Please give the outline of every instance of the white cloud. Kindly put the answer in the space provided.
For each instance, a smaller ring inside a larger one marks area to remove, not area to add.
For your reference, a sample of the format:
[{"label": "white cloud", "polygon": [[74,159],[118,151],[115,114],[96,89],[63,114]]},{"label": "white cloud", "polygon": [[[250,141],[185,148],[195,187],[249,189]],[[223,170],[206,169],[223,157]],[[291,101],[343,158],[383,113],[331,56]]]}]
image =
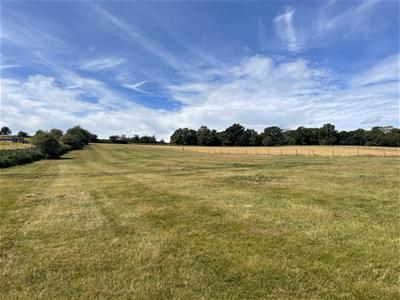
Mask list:
[{"label": "white cloud", "polygon": [[[180,127],[196,128],[204,124],[219,130],[223,129],[235,122],[240,122],[246,126],[260,130],[269,125],[277,125],[285,127],[310,126],[320,126],[327,122],[335,123],[339,129],[356,128],[381,115],[380,124],[397,125],[399,116],[399,78],[388,82],[380,76],[369,76],[383,69],[389,74],[393,74],[389,67],[391,58],[385,59],[343,85],[337,86],[330,71],[318,67],[303,59],[277,61],[269,57],[261,56],[252,56],[230,68],[208,71],[219,74],[218,79],[206,76],[204,80],[199,80],[200,76],[194,76],[195,80],[168,86],[172,99],[184,104],[179,110],[170,111],[147,108],[128,99],[98,80],[83,77],[71,72],[64,72],[57,82],[54,78],[38,75],[29,77],[25,80],[3,80],[1,84],[1,122],[16,130],[23,130],[31,132],[39,128],[48,129],[55,127],[63,129],[79,124],[104,137],[114,134],[155,134],[159,138],[168,139],[173,130]],[[351,85],[351,82],[364,82],[358,78],[371,78],[368,84]]]},{"label": "white cloud", "polygon": [[87,61],[82,64],[81,63],[80,69],[90,71],[97,71],[105,69],[113,68],[121,65],[125,63],[125,59],[113,57],[107,57],[105,58],[100,58],[92,60]]},{"label": "white cloud", "polygon": [[141,86],[148,82],[149,81],[140,81],[142,82],[138,82],[133,84],[125,84],[124,86],[130,89],[143,93],[147,93],[147,92],[141,89],[140,90],[140,86]]},{"label": "white cloud", "polygon": [[351,79],[350,84],[353,86],[362,86],[390,81],[398,81],[400,74],[400,57],[399,53],[394,55],[390,56],[377,64],[376,64],[371,68],[362,74],[356,75]]},{"label": "white cloud", "polygon": [[293,19],[295,12],[292,8],[288,8],[285,13],[278,16],[274,19],[274,24],[276,28],[278,34],[281,40],[285,45],[289,51],[296,51],[300,49],[302,45],[293,23]]}]

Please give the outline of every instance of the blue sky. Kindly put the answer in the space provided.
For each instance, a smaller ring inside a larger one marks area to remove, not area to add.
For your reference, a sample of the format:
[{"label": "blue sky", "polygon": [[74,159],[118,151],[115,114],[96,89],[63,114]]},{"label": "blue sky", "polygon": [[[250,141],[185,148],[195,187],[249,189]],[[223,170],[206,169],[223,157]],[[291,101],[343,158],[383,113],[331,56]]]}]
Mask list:
[{"label": "blue sky", "polygon": [[395,1],[331,1],[199,2],[123,2],[1,1],[1,124],[32,133],[38,129],[65,128],[78,124],[104,137],[114,134],[154,134],[158,137],[168,139],[173,130],[179,127],[197,128],[204,124],[220,130],[236,122],[258,130],[271,125],[292,128],[299,126],[320,126],[328,122],[336,124],[338,129],[368,128],[378,125],[399,125],[399,3]]}]

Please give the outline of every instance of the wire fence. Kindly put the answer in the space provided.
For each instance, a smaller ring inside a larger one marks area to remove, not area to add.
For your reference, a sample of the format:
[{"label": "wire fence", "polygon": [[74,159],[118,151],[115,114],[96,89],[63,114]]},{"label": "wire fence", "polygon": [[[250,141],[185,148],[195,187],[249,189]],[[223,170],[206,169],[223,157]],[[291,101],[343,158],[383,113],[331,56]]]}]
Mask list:
[{"label": "wire fence", "polygon": [[217,146],[219,147],[197,146],[175,146],[167,145],[165,146],[150,146],[152,147],[156,147],[168,150],[185,151],[214,154],[226,154],[249,155],[261,155],[288,156],[286,155],[295,156],[331,156],[329,157],[341,156],[345,157],[350,156],[360,156],[383,157],[400,157],[400,148],[396,147],[354,146],[292,146],[270,147],[225,147]]}]

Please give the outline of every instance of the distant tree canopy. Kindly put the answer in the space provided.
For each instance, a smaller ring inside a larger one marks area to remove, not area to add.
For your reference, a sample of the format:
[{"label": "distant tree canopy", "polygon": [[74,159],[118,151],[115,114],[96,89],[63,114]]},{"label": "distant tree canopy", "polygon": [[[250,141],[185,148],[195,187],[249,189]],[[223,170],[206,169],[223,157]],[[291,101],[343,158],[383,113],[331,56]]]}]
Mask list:
[{"label": "distant tree canopy", "polygon": [[197,145],[197,132],[194,130],[186,128],[180,128],[175,131],[172,135],[170,139],[171,144],[191,145]]},{"label": "distant tree canopy", "polygon": [[12,133],[12,131],[8,128],[10,127],[5,126],[1,128],[0,131],[0,135],[11,135]]},{"label": "distant tree canopy", "polygon": [[[143,136],[135,135],[132,137],[128,137],[125,135],[120,135],[122,136],[117,135],[113,135],[109,137],[108,141],[109,143],[124,144],[140,143],[143,144],[152,144],[161,143],[161,141],[159,142],[157,141],[155,136],[146,136],[148,135]],[[101,142],[105,142],[105,140],[101,140]]]},{"label": "distant tree canopy", "polygon": [[334,125],[328,123],[319,128],[314,128],[298,127],[297,129],[285,130],[277,126],[266,127],[263,132],[259,133],[253,129],[245,129],[242,125],[235,123],[224,130],[219,132],[214,129],[210,129],[206,126],[201,126],[197,131],[187,128],[178,128],[171,136],[170,143],[181,145],[191,145],[214,146],[222,145],[231,146],[257,146],[261,145],[268,146],[291,145],[360,145],[379,146],[400,147],[400,129],[389,126],[383,127],[374,127],[370,130],[358,129],[351,131],[337,131]]},{"label": "distant tree canopy", "polygon": [[23,131],[19,131],[17,134],[18,137],[24,137],[22,138],[27,137],[29,136],[28,133],[27,133]]},{"label": "distant tree canopy", "polygon": [[67,145],[71,147],[73,150],[77,150],[81,149],[91,141],[92,134],[88,131],[82,128],[79,125],[74,127],[67,130],[64,136],[62,136],[62,142]]}]

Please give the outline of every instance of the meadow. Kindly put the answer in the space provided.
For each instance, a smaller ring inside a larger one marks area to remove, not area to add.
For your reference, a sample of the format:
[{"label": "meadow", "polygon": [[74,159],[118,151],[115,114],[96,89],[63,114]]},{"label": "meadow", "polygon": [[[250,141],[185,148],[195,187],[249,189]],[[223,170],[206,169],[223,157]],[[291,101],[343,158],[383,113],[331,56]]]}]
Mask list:
[{"label": "meadow", "polygon": [[0,170],[0,292],[3,299],[61,298],[182,299],[261,299],[269,298],[292,299],[394,299],[400,295],[399,157],[343,156],[262,155],[247,153],[213,154],[136,145],[92,144],[83,150],[70,152],[57,160],[43,160],[30,164]]},{"label": "meadow", "polygon": [[0,141],[0,150],[7,150],[22,149],[31,148],[32,146],[32,144],[26,143],[16,143],[6,142]]},{"label": "meadow", "polygon": [[400,148],[396,147],[356,146],[321,146],[317,145],[313,146],[278,146],[268,147],[264,146],[250,147],[228,147],[188,146],[172,146],[169,145],[165,146],[161,146],[163,149],[185,151],[190,151],[202,153],[217,154],[239,154],[262,155],[266,156],[273,155],[277,155],[282,156],[286,155],[299,156],[329,156],[333,157],[338,156],[365,156],[396,157],[400,157]]}]

